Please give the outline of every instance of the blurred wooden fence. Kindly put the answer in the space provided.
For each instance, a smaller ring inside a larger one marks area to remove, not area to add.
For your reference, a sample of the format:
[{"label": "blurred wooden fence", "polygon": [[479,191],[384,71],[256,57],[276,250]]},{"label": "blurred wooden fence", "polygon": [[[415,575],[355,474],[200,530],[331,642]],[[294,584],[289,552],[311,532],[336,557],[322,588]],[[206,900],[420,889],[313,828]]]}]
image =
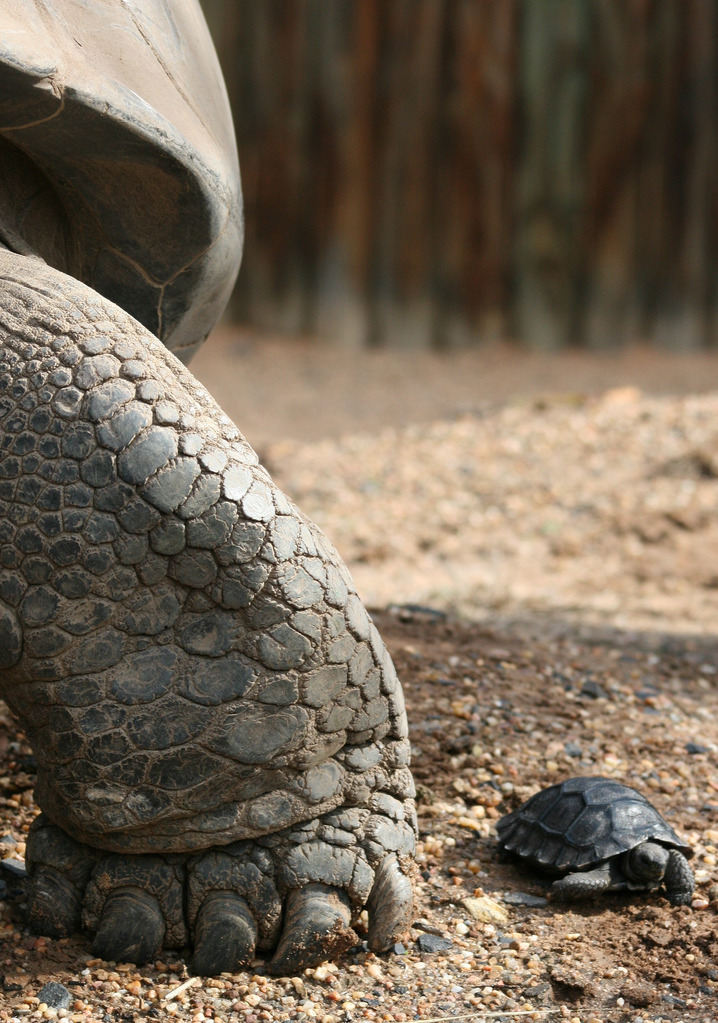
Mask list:
[{"label": "blurred wooden fence", "polygon": [[718,0],[202,0],[224,69],[235,117],[246,206],[245,258],[232,305],[234,318],[273,329],[325,334],[341,345],[390,344],[446,347],[504,335],[546,348],[573,343],[599,348],[642,337],[679,349],[713,345],[718,339],[718,190],[717,186]]}]

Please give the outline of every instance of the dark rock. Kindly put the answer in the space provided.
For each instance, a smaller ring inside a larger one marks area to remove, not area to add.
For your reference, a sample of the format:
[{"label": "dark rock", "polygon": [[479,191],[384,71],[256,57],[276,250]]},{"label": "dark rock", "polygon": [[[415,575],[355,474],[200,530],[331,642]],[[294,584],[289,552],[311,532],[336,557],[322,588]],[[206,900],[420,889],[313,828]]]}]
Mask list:
[{"label": "dark rock", "polygon": [[453,948],[453,943],[449,940],[434,934],[428,933],[423,933],[417,938],[416,943],[420,951],[426,953],[436,953],[446,951]]},{"label": "dark rock", "polygon": [[583,684],[580,691],[582,695],[587,696],[593,699],[608,698],[607,692],[593,679],[586,679]]},{"label": "dark rock", "polygon": [[49,1008],[62,1009],[68,1009],[73,999],[72,993],[60,983],[55,981],[50,981],[41,988],[37,996],[40,1003],[45,1003]]},{"label": "dark rock", "polygon": [[598,993],[598,988],[592,977],[588,972],[577,966],[561,963],[557,963],[549,968],[549,975],[556,995],[563,999],[570,1000],[586,997],[593,997]]},{"label": "dark rock", "polygon": [[544,897],[538,896],[523,892],[510,892],[503,896],[502,901],[511,905],[519,905],[536,908],[548,906],[548,899]]},{"label": "dark rock", "polygon": [[582,749],[580,745],[576,743],[572,742],[567,742],[564,746],[564,750],[567,755],[573,757],[580,757],[582,754]]},{"label": "dark rock", "polygon": [[24,861],[14,858],[7,858],[0,861],[0,872],[4,873],[9,878],[17,880],[24,880],[27,876],[27,871]]},{"label": "dark rock", "polygon": [[447,616],[446,612],[432,607],[416,604],[393,604],[388,607],[388,612],[402,621],[408,622],[418,620],[428,622],[446,621]]},{"label": "dark rock", "polygon": [[710,748],[693,742],[689,742],[685,744],[686,751],[690,754],[702,754],[710,752]]}]

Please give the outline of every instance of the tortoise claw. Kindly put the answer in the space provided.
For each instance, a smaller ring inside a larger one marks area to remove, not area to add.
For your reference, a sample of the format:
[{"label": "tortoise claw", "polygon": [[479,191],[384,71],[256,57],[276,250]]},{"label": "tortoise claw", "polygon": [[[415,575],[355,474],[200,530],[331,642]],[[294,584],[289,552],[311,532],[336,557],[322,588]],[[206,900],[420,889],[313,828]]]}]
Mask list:
[{"label": "tortoise claw", "polygon": [[336,888],[318,883],[311,883],[300,889],[291,891],[288,896],[284,930],[275,954],[269,965],[270,973],[277,975],[290,975],[339,955],[358,942],[358,938],[350,925],[351,919],[350,900],[344,892]]},{"label": "tortoise claw", "polygon": [[82,891],[77,888],[68,877],[50,867],[43,866],[36,869],[31,876],[28,890],[27,911],[27,922],[32,932],[55,938],[66,937],[80,929],[82,898]]},{"label": "tortoise claw", "polygon": [[384,951],[394,944],[411,923],[413,906],[413,894],[409,878],[401,871],[396,855],[390,855],[384,859],[377,870],[375,879],[367,905],[369,920],[369,931],[368,944],[372,951]]},{"label": "tortoise claw", "polygon": [[160,951],[165,933],[165,926],[158,900],[147,892],[135,887],[122,887],[114,890],[106,900],[92,946],[93,953],[101,959],[142,964],[153,958]]},{"label": "tortoise claw", "polygon": [[194,936],[195,948],[192,964],[193,973],[204,976],[210,976],[225,972],[235,972],[239,967],[247,964],[254,956],[258,934],[257,925],[244,898],[229,891],[215,891],[206,897],[198,913]]}]

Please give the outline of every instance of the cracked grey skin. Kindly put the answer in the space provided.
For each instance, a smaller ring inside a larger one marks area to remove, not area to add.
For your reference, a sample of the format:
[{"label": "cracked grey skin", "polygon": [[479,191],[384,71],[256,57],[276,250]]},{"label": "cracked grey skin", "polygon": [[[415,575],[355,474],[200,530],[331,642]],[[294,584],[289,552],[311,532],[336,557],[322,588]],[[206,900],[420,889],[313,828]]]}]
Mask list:
[{"label": "cracked grey skin", "polygon": [[0,515],[0,691],[27,731],[39,764],[35,798],[42,811],[27,840],[29,920],[37,931],[60,936],[84,927],[94,934],[94,950],[107,959],[145,961],[163,947],[193,946],[196,972],[232,971],[261,951],[273,954],[270,970],[291,973],[340,952],[357,940],[351,924],[368,908],[370,946],[386,949],[411,921],[410,876],[416,829],[405,709],[393,665],[336,552],[319,530],[276,488],[245,439],[168,347],[187,358],[220,313],[235,273],[241,244],[240,197],[231,124],[211,45],[195,3],[93,4],[54,0],[48,53],[34,51],[46,4],[16,9],[0,0],[0,18],[16,50],[0,54],[4,124],[0,148]]}]

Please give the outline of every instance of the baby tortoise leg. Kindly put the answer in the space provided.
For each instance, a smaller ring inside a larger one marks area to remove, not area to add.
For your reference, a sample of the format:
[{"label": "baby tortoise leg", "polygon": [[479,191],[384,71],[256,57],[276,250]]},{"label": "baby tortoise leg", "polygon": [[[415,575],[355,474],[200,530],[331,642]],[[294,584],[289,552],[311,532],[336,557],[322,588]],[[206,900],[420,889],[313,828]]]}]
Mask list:
[{"label": "baby tortoise leg", "polygon": [[664,883],[667,896],[672,905],[690,905],[693,896],[695,885],[695,880],[693,872],[685,856],[679,850],[671,849],[664,877]]},{"label": "baby tortoise leg", "polygon": [[557,900],[566,901],[589,898],[609,890],[614,886],[614,878],[612,877],[611,864],[608,862],[591,871],[573,873],[557,880],[551,885],[550,894]]}]

